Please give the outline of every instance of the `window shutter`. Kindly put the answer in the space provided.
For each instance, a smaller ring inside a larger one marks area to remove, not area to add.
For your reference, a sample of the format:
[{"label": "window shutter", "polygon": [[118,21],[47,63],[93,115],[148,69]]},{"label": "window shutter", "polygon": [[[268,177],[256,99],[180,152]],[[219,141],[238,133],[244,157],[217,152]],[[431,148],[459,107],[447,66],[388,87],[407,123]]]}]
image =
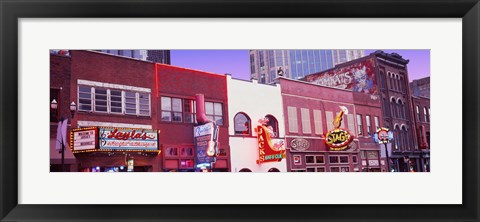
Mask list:
[{"label": "window shutter", "polygon": [[315,134],[323,134],[323,130],[322,119],[321,111],[319,110],[313,110],[314,120]]},{"label": "window shutter", "polygon": [[302,127],[303,134],[304,133],[311,133],[311,125],[310,120],[309,109],[301,108]]},{"label": "window shutter", "polygon": [[297,111],[296,107],[289,107],[291,106],[287,107],[288,113],[289,133],[290,132],[298,133],[298,126]]}]

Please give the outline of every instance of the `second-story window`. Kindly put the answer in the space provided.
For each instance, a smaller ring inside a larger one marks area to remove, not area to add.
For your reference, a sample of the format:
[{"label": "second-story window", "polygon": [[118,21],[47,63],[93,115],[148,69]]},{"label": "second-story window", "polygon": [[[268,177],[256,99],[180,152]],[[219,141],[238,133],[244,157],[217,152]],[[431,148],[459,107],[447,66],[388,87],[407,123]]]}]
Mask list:
[{"label": "second-story window", "polygon": [[162,112],[161,117],[162,121],[181,122],[182,122],[182,100],[178,98],[165,97],[161,97],[161,108]]},{"label": "second-story window", "polygon": [[105,113],[144,116],[150,116],[150,93],[143,92],[125,91],[120,89],[100,88],[83,85],[78,85],[78,102],[79,106],[77,110],[81,111]]},{"label": "second-story window", "polygon": [[359,135],[363,135],[363,130],[362,119],[362,115],[358,114],[357,115],[357,134]]},{"label": "second-story window", "polygon": [[249,117],[246,114],[242,113],[237,113],[234,118],[234,131],[235,135],[249,135],[251,134],[250,129],[251,122]]},{"label": "second-story window", "polygon": [[210,119],[216,122],[217,125],[223,125],[223,110],[222,105],[221,103],[211,102],[205,102],[205,108],[206,116]]}]

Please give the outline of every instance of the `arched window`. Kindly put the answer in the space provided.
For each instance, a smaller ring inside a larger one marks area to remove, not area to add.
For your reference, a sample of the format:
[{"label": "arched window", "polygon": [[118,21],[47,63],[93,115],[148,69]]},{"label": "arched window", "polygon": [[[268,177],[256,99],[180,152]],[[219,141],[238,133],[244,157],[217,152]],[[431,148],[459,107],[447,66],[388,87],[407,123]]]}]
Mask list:
[{"label": "arched window", "polygon": [[395,133],[394,139],[395,149],[399,150],[398,149],[400,148],[401,144],[400,145],[401,137],[401,132],[399,126],[397,126],[399,125],[395,126],[395,128],[394,135]]},{"label": "arched window", "polygon": [[278,122],[276,118],[274,116],[270,115],[266,115],[265,118],[267,118],[269,120],[267,124],[266,125],[271,127],[273,131],[274,135],[273,137],[279,137],[279,133]]},{"label": "arched window", "polygon": [[396,102],[394,98],[391,99],[391,105],[390,103],[392,117],[395,118],[397,117],[397,115]]},{"label": "arched window", "polygon": [[237,113],[234,118],[234,127],[235,135],[251,135],[251,121],[249,117],[244,113],[240,113]]},{"label": "arched window", "polygon": [[398,102],[399,118],[401,118],[405,119],[405,107],[402,101],[403,100],[398,99],[397,104]]},{"label": "arched window", "polygon": [[409,146],[407,135],[407,130],[405,126],[402,126],[402,132],[403,136],[402,134],[403,146],[404,148],[402,149],[406,150],[410,147]]},{"label": "arched window", "polygon": [[267,171],[270,172],[279,172],[281,171],[276,168],[271,168]]},{"label": "arched window", "polygon": [[250,169],[246,168],[242,168],[239,172],[252,172]]},{"label": "arched window", "polygon": [[383,71],[381,71],[380,74],[380,87],[383,89],[385,89],[385,76]]},{"label": "arched window", "polygon": [[418,121],[422,121],[421,120],[419,109],[419,107],[417,104],[416,108],[417,118]]},{"label": "arched window", "polygon": [[427,112],[427,108],[425,106],[424,108],[424,114],[425,122],[429,122],[429,116]]}]

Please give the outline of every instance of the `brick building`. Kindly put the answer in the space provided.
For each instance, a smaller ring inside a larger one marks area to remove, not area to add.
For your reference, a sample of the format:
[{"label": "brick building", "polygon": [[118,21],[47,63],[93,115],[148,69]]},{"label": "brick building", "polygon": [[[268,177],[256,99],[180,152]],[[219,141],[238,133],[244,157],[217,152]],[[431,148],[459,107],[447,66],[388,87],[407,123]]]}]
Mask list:
[{"label": "brick building", "polygon": [[[156,134],[157,101],[153,95],[155,87],[154,68],[154,63],[135,59],[110,55],[93,51],[71,50],[71,74],[70,89],[71,99],[77,102],[78,110],[72,121],[72,128],[79,128],[98,127],[100,140],[94,149],[72,147],[79,165],[79,171],[127,171],[127,165],[133,165],[131,171],[159,171],[161,162],[158,146],[155,141],[150,150],[140,146],[127,147],[123,146],[112,147],[104,146],[103,142],[112,143],[115,138],[103,137],[104,135],[118,131],[122,133],[148,132],[152,135]],[[118,143],[124,139],[118,139]]]},{"label": "brick building", "polygon": [[[307,83],[302,81],[280,78],[279,81],[281,88],[285,121],[285,134],[287,149],[287,170],[293,172],[345,172],[362,171],[359,156],[360,151],[359,141],[356,137],[355,110],[353,95],[351,91],[319,86],[315,84]],[[334,129],[333,123],[334,119],[340,111],[340,106],[345,106],[348,110],[348,114],[344,115],[341,127],[349,131],[354,139],[346,149],[337,151],[332,150],[326,144],[326,133]]]},{"label": "brick building", "polygon": [[429,172],[430,170],[430,124],[431,120],[430,111],[430,99],[425,97],[420,97],[412,96],[412,101],[414,109],[414,117],[417,134],[418,147],[420,148],[420,164],[422,171]]},{"label": "brick building", "polygon": [[[61,158],[60,150],[56,150],[57,132],[58,122],[62,117],[69,118],[70,114],[69,105],[72,101],[70,94],[71,57],[65,53],[58,53],[58,51],[51,51],[50,56],[50,103],[54,100],[58,103],[58,110],[50,110],[50,164],[50,172],[62,171]],[[77,164],[75,157],[68,147],[68,143],[65,152],[64,162],[65,166],[65,171],[78,171]],[[71,129],[71,123],[69,120],[67,131]]]},{"label": "brick building", "polygon": [[227,83],[226,76],[217,74],[199,71],[161,64],[156,64],[154,71],[156,87],[154,96],[158,102],[158,116],[155,122],[158,127],[161,131],[159,135],[159,140],[161,144],[163,162],[162,169],[166,171],[195,171],[194,154],[194,147],[193,128],[196,123],[195,113],[196,107],[195,98],[196,94],[203,94],[205,99],[205,106],[206,116],[210,119],[215,121],[219,126],[219,155],[213,165],[211,170],[216,171],[230,171],[230,155],[228,130],[229,124],[227,88]]},{"label": "brick building", "polygon": [[391,170],[404,172],[409,171],[422,171],[419,160],[421,153],[418,146],[410,91],[408,87],[409,82],[407,65],[409,61],[405,59],[397,53],[385,53],[382,51],[377,51],[367,56],[345,63],[337,65],[333,68],[322,72],[307,76],[302,80],[316,84],[345,89],[355,92],[364,93],[379,97],[382,110],[382,116],[381,121],[383,126],[388,128],[394,132],[394,140],[391,145],[392,146],[390,158],[391,166]]}]

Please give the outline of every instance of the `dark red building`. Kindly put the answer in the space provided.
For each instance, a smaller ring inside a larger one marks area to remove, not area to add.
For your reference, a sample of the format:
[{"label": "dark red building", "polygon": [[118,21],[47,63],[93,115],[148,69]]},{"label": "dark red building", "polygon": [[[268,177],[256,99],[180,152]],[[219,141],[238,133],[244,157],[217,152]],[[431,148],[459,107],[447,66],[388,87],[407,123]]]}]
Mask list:
[{"label": "dark red building", "polygon": [[219,126],[219,155],[211,170],[216,171],[230,171],[229,150],[228,119],[228,105],[226,76],[161,64],[156,64],[155,69],[155,82],[156,84],[155,97],[158,102],[158,115],[156,123],[161,132],[159,138],[161,144],[163,161],[162,168],[166,171],[193,171],[197,170],[195,165],[193,128],[196,124],[195,112],[196,108],[195,98],[196,94],[203,94],[205,101],[205,113],[208,118],[215,121]]},{"label": "dark red building", "polygon": [[[285,133],[287,153],[287,170],[293,172],[348,172],[361,171],[362,167],[359,155],[360,150],[358,138],[356,138],[355,109],[353,95],[351,91],[319,86],[314,84],[284,78],[280,78],[281,91],[282,95],[285,121]],[[341,110],[340,106],[348,109],[348,114],[343,115],[343,121],[340,127],[349,131],[353,139],[348,146],[341,150],[333,150],[326,145],[326,134],[335,128],[333,122],[335,118]]]},{"label": "dark red building", "polygon": [[[226,76],[128,58],[111,55],[99,52],[82,50],[71,50],[68,56],[51,55],[52,78],[51,83],[52,99],[57,98],[61,112],[70,114],[68,104],[73,100],[77,106],[77,112],[70,118],[71,126],[68,130],[71,134],[69,140],[71,153],[67,164],[73,164],[71,171],[97,172],[112,171],[197,171],[195,160],[194,143],[194,126],[198,125],[196,121],[195,98],[197,94],[202,94],[205,100],[204,104],[206,117],[215,121],[219,127],[217,156],[209,171],[230,171],[228,125],[228,108]],[[51,140],[55,143],[56,127],[54,118],[52,118],[51,131]],[[58,155],[51,154],[53,168],[58,168]],[[79,128],[88,128],[83,131]]]},{"label": "dark red building", "polygon": [[[71,74],[70,89],[71,99],[76,102],[78,109],[72,121],[72,128],[104,127],[97,129],[107,131],[123,130],[140,132],[144,130],[156,131],[158,128],[156,124],[158,102],[155,98],[155,63],[111,55],[99,52],[79,50],[71,50]],[[128,164],[132,163],[133,167],[132,171],[159,171],[161,167],[161,160],[160,151],[158,146],[153,150],[146,150],[140,147],[120,149],[101,149],[97,143],[96,149],[86,150],[82,148],[71,147],[79,164],[79,171],[126,171]]]},{"label": "dark red building", "polygon": [[431,120],[430,113],[430,99],[425,97],[420,97],[412,96],[412,100],[414,109],[414,115],[415,123],[417,134],[418,147],[420,148],[420,164],[424,172],[430,172],[430,124]]},{"label": "dark red building", "polygon": [[410,91],[408,87],[409,82],[407,65],[409,61],[403,58],[398,53],[385,53],[382,51],[377,51],[367,56],[345,63],[337,65],[333,68],[322,72],[306,76],[303,80],[311,83],[345,89],[374,96],[378,96],[381,104],[383,126],[388,128],[394,132],[394,138],[390,159],[392,170],[404,172],[413,171],[422,171],[420,164],[420,157],[421,153],[418,146]]}]

